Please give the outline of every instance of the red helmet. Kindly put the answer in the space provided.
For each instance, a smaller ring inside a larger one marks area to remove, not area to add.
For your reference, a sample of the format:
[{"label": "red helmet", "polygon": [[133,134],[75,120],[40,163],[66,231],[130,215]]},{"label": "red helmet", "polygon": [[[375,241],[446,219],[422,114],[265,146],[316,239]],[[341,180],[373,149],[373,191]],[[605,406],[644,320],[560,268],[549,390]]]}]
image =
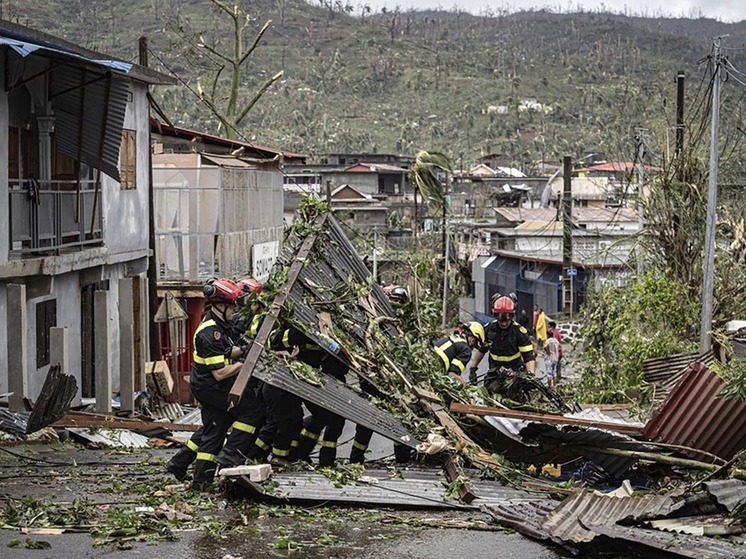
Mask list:
[{"label": "red helmet", "polygon": [[402,304],[405,304],[409,302],[409,295],[407,291],[404,287],[396,285],[391,285],[383,288],[384,292],[388,297],[391,302]]},{"label": "red helmet", "polygon": [[208,302],[213,303],[221,303],[233,305],[237,305],[243,294],[242,288],[235,282],[229,279],[210,279],[203,288],[203,293]]},{"label": "red helmet", "polygon": [[495,315],[505,313],[513,314],[515,311],[515,304],[511,297],[504,296],[497,298],[494,302],[492,310],[494,316]]},{"label": "red helmet", "polygon": [[251,277],[248,277],[243,279],[239,280],[238,285],[241,287],[244,294],[258,296],[263,290],[263,284]]}]

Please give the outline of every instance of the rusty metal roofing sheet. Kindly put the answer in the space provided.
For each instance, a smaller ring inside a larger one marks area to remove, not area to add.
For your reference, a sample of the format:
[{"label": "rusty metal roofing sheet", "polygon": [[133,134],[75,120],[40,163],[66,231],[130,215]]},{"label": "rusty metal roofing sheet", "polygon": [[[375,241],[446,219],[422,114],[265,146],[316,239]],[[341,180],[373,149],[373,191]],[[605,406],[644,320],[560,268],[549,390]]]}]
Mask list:
[{"label": "rusty metal roofing sheet", "polygon": [[402,470],[398,475],[382,470],[367,470],[355,481],[342,485],[315,471],[273,473],[270,479],[271,483],[264,484],[248,483],[243,476],[236,476],[236,482],[269,498],[293,502],[334,502],[369,505],[426,508],[478,510],[481,505],[502,503],[514,499],[532,499],[531,494],[490,481],[476,481],[475,488],[481,497],[467,505],[447,496],[447,481],[439,470],[415,470]]},{"label": "rusty metal roofing sheet", "polygon": [[715,359],[714,352],[711,350],[701,355],[698,351],[686,353],[682,353],[659,358],[649,359],[643,362],[643,372],[645,381],[655,385],[654,402],[659,405],[663,402],[668,394],[693,362],[699,362],[709,366]]},{"label": "rusty metal roofing sheet", "polygon": [[723,507],[729,512],[733,511],[737,505],[746,501],[746,483],[737,479],[728,479],[724,480],[715,480],[704,482],[703,485],[707,492],[711,495],[715,502]]},{"label": "rusty metal roofing sheet", "polygon": [[296,378],[290,370],[270,355],[266,355],[258,362],[254,372],[255,377],[271,385],[285,390],[335,413],[359,425],[367,427],[393,441],[415,448],[419,443],[401,423],[398,419],[391,414],[376,406],[337,380],[319,371],[326,381],[323,386],[317,386]]},{"label": "rusty metal roofing sheet", "polygon": [[664,552],[673,556],[695,559],[734,559],[746,557],[746,549],[742,542],[732,542],[725,539],[720,539],[679,534],[629,526],[611,525],[593,527],[598,533],[614,540],[622,540],[633,545]]},{"label": "rusty metal roofing sheet", "polygon": [[646,519],[663,516],[683,506],[683,499],[677,502],[670,496],[617,497],[591,493],[581,489],[563,501],[547,518],[543,527],[549,534],[564,541],[569,541],[579,543],[592,541],[596,534],[595,526],[600,525],[611,525],[622,519]]},{"label": "rusty metal roofing sheet", "polygon": [[645,436],[652,440],[689,447],[711,453],[728,460],[746,446],[746,403],[739,399],[727,399],[718,397],[725,385],[724,381],[700,363],[692,363],[661,406],[655,413],[644,429]]}]

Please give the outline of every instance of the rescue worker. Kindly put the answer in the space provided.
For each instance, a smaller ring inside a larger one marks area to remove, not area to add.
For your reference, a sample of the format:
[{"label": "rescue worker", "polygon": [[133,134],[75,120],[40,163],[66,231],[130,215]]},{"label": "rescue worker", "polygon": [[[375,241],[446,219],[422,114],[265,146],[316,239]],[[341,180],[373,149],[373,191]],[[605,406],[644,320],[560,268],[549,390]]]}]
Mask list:
[{"label": "rescue worker", "polygon": [[483,348],[478,348],[473,358],[470,373],[470,382],[476,383],[476,370],[486,352],[489,352],[489,367],[485,381],[485,387],[499,376],[498,370],[503,367],[517,371],[525,367],[527,372],[534,375],[536,365],[533,347],[527,329],[515,322],[515,302],[509,297],[504,296],[495,300],[492,311],[495,319],[485,327],[485,344]]},{"label": "rescue worker", "polygon": [[[238,300],[242,305],[242,310],[235,314],[233,320],[234,332],[232,338],[242,346],[241,342],[248,343],[248,339],[255,337],[260,320],[260,312],[261,306],[258,300],[258,296],[263,290],[262,284],[253,278],[249,277],[237,282],[242,291],[242,297]],[[196,458],[198,449],[201,442],[204,428],[200,427],[185,444],[169,461],[166,465],[166,470],[180,481],[188,479],[188,468]],[[224,466],[230,465],[224,452],[216,457],[217,462]],[[251,378],[250,383],[256,385],[259,381]],[[212,283],[216,279],[212,279],[207,283]],[[234,460],[239,457],[233,456]],[[249,308],[249,312],[244,311]]]},{"label": "rescue worker", "polygon": [[[266,405],[266,420],[247,456],[248,459],[266,461],[269,453],[269,462],[279,466],[289,466],[291,449],[298,446],[298,438],[303,425],[303,410],[301,398],[287,391],[264,382],[261,393]],[[316,344],[295,327],[286,324],[274,330],[269,339],[270,348],[276,351],[286,351],[304,361],[311,359],[318,352],[319,363],[324,350]]]},{"label": "rescue worker", "polygon": [[[344,428],[345,418],[326,409],[312,402],[307,401],[303,402],[311,414],[303,419],[303,426],[298,441],[298,445],[291,453],[291,461],[297,461],[301,460],[310,462],[310,454],[318,442],[320,446],[318,461],[318,467],[333,467],[336,461],[337,447],[338,440]],[[339,359],[330,353],[324,351],[320,359],[313,352],[306,356],[298,355],[300,359],[313,366],[318,366],[324,373],[328,374],[344,384],[349,367]],[[331,340],[336,346],[331,345],[330,349],[334,354],[339,348],[337,342]]]},{"label": "rescue worker", "polygon": [[[360,425],[356,425],[355,435],[349,457],[350,463],[364,463],[366,453],[372,437],[373,431],[367,427]],[[408,292],[404,287],[393,284],[382,288],[392,305],[400,321],[407,318],[403,306],[408,304],[410,300]],[[412,448],[395,442],[393,447],[396,463],[405,463],[411,460],[412,454]],[[371,383],[361,378],[359,384],[361,391],[375,398],[384,399],[388,397],[382,393]]]},{"label": "rescue worker", "polygon": [[[241,287],[230,279],[218,279],[208,282],[203,289],[203,294],[212,307],[194,333],[193,365],[190,377],[190,387],[195,398],[201,405],[203,431],[195,462],[194,482],[197,487],[212,483],[217,467],[217,456],[220,451],[224,463],[238,463],[251,446],[264,419],[264,407],[251,389],[245,391],[238,405],[229,408],[229,392],[243,364],[237,360],[246,355],[247,347],[238,346],[234,341],[234,318],[243,295]],[[226,433],[230,427],[231,432],[226,441]]]},{"label": "rescue worker", "polygon": [[384,292],[392,303],[399,304],[406,304],[410,301],[408,291],[404,287],[397,285],[390,285],[383,288]]},{"label": "rescue worker", "polygon": [[485,328],[478,322],[474,321],[463,324],[453,335],[437,339],[434,343],[434,350],[443,362],[446,374],[458,381],[463,383],[462,375],[472,356],[472,348],[483,348],[485,343]]}]

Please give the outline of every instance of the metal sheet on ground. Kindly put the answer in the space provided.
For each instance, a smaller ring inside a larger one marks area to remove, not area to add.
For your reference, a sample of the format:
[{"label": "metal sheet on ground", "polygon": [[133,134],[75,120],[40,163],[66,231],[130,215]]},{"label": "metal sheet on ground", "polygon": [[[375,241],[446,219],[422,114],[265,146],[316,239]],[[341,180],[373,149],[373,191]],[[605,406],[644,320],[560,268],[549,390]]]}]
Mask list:
[{"label": "metal sheet on ground", "polygon": [[267,498],[289,502],[332,502],[362,505],[389,506],[404,508],[419,508],[479,510],[481,506],[492,505],[513,500],[527,500],[536,498],[531,494],[490,481],[479,482],[474,486],[479,497],[470,504],[461,503],[448,495],[447,481],[439,470],[417,470],[400,472],[401,477],[396,477],[388,470],[367,470],[357,480],[341,485],[316,471],[273,473],[269,483],[259,484],[251,482],[244,476],[236,476],[233,481]]}]

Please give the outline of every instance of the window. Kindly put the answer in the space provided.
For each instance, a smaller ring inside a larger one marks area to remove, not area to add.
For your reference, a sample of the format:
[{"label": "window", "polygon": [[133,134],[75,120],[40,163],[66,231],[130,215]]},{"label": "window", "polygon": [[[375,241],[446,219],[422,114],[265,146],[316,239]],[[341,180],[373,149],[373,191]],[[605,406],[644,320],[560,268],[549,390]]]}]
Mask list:
[{"label": "window", "polygon": [[56,299],[46,301],[36,304],[36,369],[49,365],[50,357],[50,329],[56,326]]},{"label": "window", "polygon": [[136,141],[136,130],[122,130],[122,139],[120,151],[120,181],[121,189],[136,189],[137,185],[136,180],[136,162],[137,158]]}]

